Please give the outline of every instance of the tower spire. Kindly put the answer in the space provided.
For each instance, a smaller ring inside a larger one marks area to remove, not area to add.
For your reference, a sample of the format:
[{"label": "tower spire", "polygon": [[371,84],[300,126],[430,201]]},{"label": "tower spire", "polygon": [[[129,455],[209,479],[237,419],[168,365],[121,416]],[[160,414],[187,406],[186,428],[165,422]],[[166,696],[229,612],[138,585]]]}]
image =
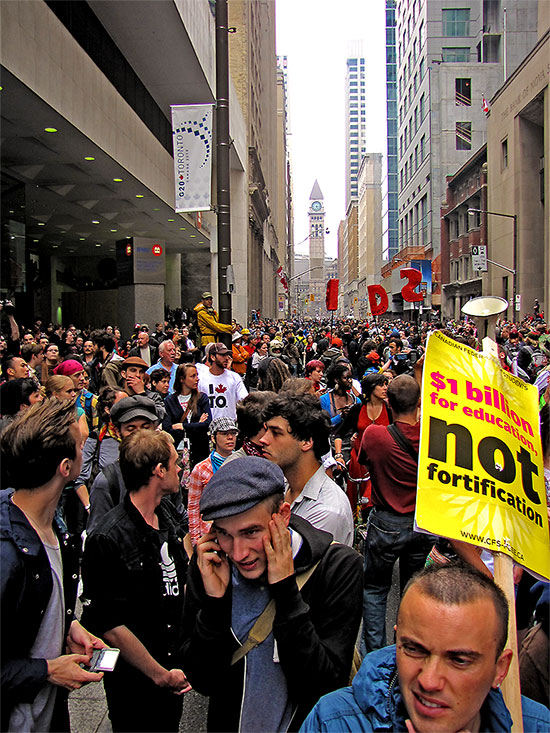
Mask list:
[{"label": "tower spire", "polygon": [[321,200],[323,199],[323,195],[317,180],[315,180],[310,196],[310,200]]}]

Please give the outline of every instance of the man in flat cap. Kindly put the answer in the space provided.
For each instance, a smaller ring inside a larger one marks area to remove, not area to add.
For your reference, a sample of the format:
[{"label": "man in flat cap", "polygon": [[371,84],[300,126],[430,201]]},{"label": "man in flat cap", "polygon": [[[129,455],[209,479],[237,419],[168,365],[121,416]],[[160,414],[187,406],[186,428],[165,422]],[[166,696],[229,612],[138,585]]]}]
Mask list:
[{"label": "man in flat cap", "polygon": [[221,466],[204,489],[199,506],[204,520],[212,520],[212,530],[199,539],[189,567],[183,623],[183,667],[193,687],[202,694],[210,696],[208,729],[218,731],[296,731],[318,697],[348,682],[361,611],[362,571],[360,558],[350,547],[332,542],[332,535],[312,527],[305,519],[291,515],[289,503],[284,501],[284,477],[280,467],[260,457],[243,457]]},{"label": "man in flat cap", "polygon": [[236,329],[230,324],[224,324],[219,322],[219,316],[213,307],[213,296],[211,292],[207,291],[202,293],[202,300],[194,308],[197,318],[198,327],[201,334],[201,346],[203,347],[209,343],[215,342],[217,333],[230,333]]}]

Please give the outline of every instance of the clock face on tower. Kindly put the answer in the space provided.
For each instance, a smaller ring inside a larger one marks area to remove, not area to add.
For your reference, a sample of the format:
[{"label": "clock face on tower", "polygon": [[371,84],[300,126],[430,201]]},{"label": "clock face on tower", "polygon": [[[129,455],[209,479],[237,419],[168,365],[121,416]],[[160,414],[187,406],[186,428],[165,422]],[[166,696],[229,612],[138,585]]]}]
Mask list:
[{"label": "clock face on tower", "polygon": [[319,212],[322,208],[322,204],[318,201],[314,201],[311,205],[312,210],[316,212]]}]

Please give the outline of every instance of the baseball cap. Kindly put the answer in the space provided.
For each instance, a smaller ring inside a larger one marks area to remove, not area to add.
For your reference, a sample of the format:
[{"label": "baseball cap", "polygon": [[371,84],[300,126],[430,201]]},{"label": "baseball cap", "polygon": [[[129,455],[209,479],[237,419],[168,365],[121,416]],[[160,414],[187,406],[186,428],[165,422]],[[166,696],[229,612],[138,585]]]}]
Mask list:
[{"label": "baseball cap", "polygon": [[215,418],[210,424],[209,431],[208,431],[211,436],[218,432],[233,431],[238,431],[238,427],[234,419],[227,417],[222,417]]},{"label": "baseball cap", "polygon": [[126,422],[135,418],[141,417],[157,424],[159,421],[156,411],[154,402],[149,398],[139,395],[133,395],[122,399],[113,405],[110,412],[113,423],[118,424]]},{"label": "baseball cap", "polygon": [[204,299],[213,298],[213,297],[212,293],[208,291],[204,291],[202,294],[201,298]]},{"label": "baseball cap", "polygon": [[211,356],[215,354],[223,355],[231,353],[230,352],[226,345],[219,342],[212,345],[209,350],[209,355]]},{"label": "baseball cap", "polygon": [[123,361],[122,365],[122,369],[125,369],[130,366],[138,366],[147,369],[149,365],[142,359],[140,357],[132,356],[133,357],[128,357]]},{"label": "baseball cap", "polygon": [[200,512],[205,520],[219,519],[237,515],[249,510],[265,499],[276,494],[284,493],[284,476],[282,471],[276,464],[259,457],[250,456],[236,459],[222,465],[210,480],[204,489],[200,501]]}]

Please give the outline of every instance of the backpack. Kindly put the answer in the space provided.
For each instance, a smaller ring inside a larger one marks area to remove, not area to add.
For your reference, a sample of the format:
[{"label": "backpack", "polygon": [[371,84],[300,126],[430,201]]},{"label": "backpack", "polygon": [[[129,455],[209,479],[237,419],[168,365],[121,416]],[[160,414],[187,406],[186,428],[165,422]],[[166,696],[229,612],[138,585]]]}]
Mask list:
[{"label": "backpack", "polygon": [[[527,346],[523,346],[523,350],[530,354],[531,359],[525,370],[529,378],[529,381],[534,382],[539,371],[547,365],[548,359],[538,346],[525,345]],[[517,364],[517,355],[516,357],[516,366]]]}]

